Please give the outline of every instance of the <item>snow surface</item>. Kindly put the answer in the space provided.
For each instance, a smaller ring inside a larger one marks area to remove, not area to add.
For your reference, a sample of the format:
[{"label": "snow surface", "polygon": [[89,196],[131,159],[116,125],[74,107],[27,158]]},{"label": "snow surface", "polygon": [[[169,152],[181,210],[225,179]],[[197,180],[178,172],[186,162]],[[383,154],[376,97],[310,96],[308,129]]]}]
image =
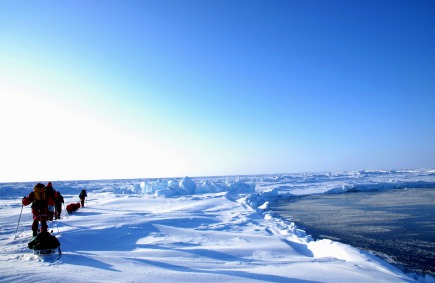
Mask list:
[{"label": "snow surface", "polygon": [[62,256],[57,262],[55,256],[39,258],[26,247],[31,235],[30,227],[32,218],[30,207],[23,207],[20,223],[21,198],[32,190],[34,183],[0,183],[0,282],[254,282],[435,282],[434,278],[429,276],[416,278],[401,271],[373,255],[344,244],[328,240],[315,241],[292,223],[277,217],[266,208],[271,198],[298,195],[401,188],[435,188],[435,170],[405,170],[400,171],[367,171],[331,173],[189,178],[87,181],[52,181],[54,188],[64,194],[65,204],[78,201],[78,193],[85,188],[89,195],[85,207],[70,215],[63,212],[63,219],[49,223],[49,227],[61,242]]}]

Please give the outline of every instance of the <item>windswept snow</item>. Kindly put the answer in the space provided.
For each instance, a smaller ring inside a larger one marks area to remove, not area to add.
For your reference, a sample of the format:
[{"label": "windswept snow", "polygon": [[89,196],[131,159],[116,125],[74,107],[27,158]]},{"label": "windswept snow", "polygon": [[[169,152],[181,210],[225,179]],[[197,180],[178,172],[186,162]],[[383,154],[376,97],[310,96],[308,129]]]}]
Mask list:
[{"label": "windswept snow", "polygon": [[[87,189],[89,198],[85,207],[70,215],[63,213],[63,219],[50,223],[50,228],[60,241],[63,255],[58,262],[49,257],[42,260],[27,249],[27,243],[31,235],[30,227],[32,219],[30,208],[24,207],[19,225],[17,225],[21,209],[21,198],[30,192],[34,183],[14,183],[0,184],[0,197],[2,201],[0,208],[0,282],[38,282],[48,280],[52,282],[276,282],[413,282],[417,280],[374,256],[350,246],[328,240],[313,241],[310,236],[290,223],[274,216],[267,208],[267,200],[279,194],[284,195],[311,189],[307,176],[278,175],[272,176],[189,178],[175,179],[82,181],[53,182],[53,186],[65,196],[65,204],[78,201],[78,193],[83,189]],[[418,173],[407,173],[400,178],[400,173],[389,173],[389,180],[385,182],[383,173],[371,175],[364,180],[354,176],[311,175],[311,184],[318,188],[317,193],[347,182],[365,184],[371,182],[379,187],[388,182],[426,185],[434,181],[434,172],[422,171]],[[418,281],[434,282],[432,277],[427,276]]]}]

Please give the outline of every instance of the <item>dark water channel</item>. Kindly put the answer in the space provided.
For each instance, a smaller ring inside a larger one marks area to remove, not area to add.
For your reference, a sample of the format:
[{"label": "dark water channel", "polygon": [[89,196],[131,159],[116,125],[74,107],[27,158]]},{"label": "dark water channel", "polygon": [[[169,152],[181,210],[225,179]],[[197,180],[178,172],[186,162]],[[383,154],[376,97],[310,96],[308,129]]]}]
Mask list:
[{"label": "dark water channel", "polygon": [[303,229],[315,239],[329,239],[352,245],[358,248],[370,251],[406,272],[435,275],[435,189],[422,189],[402,189],[377,192],[360,192],[340,194],[315,195],[311,196],[286,198],[278,199],[270,203],[270,209],[276,212],[281,216],[295,223],[299,228]]}]

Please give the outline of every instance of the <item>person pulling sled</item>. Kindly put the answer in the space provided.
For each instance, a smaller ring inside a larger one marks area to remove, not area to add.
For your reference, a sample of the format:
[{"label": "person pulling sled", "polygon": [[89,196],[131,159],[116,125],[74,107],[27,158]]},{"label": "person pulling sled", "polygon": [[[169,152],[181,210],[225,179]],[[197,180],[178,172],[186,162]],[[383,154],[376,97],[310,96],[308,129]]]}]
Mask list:
[{"label": "person pulling sled", "polygon": [[47,220],[49,221],[53,221],[53,219],[55,212],[55,191],[53,187],[51,182],[48,182],[46,186],[46,194],[48,205],[48,211]]},{"label": "person pulling sled", "polygon": [[82,190],[80,194],[79,193],[79,197],[81,202],[81,207],[83,208],[85,203],[85,199],[87,196],[86,190]]},{"label": "person pulling sled", "polygon": [[[52,254],[58,252],[60,258],[61,253],[60,248],[60,244],[57,238],[51,235],[48,231],[47,221],[48,209],[48,197],[45,185],[41,183],[37,183],[34,187],[34,191],[30,192],[28,196],[23,197],[22,202],[23,206],[28,206],[26,205],[32,204],[31,208],[32,208],[33,219],[32,230],[33,233],[30,241],[27,246],[34,251],[34,254],[41,255],[47,255]],[[41,228],[39,234],[38,232],[39,222],[41,222]]]},{"label": "person pulling sled", "polygon": [[47,233],[48,228],[47,223],[48,205],[46,193],[46,189],[44,184],[39,183],[34,186],[34,191],[30,192],[28,196],[23,197],[22,204],[25,206],[32,204],[31,209],[32,207],[33,221],[32,228],[33,236],[37,236],[38,232],[39,222],[41,222],[41,230],[40,228],[41,233]]}]

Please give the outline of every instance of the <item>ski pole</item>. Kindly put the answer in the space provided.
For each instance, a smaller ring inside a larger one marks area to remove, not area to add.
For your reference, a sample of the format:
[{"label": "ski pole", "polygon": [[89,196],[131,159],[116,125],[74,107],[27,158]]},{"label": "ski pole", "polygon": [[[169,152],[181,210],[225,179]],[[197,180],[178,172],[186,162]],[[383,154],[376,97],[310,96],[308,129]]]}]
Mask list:
[{"label": "ski pole", "polygon": [[18,229],[22,213],[23,209],[23,206],[25,205],[22,204],[21,210],[19,218],[17,225],[16,232],[14,238],[15,240],[16,238]]}]

